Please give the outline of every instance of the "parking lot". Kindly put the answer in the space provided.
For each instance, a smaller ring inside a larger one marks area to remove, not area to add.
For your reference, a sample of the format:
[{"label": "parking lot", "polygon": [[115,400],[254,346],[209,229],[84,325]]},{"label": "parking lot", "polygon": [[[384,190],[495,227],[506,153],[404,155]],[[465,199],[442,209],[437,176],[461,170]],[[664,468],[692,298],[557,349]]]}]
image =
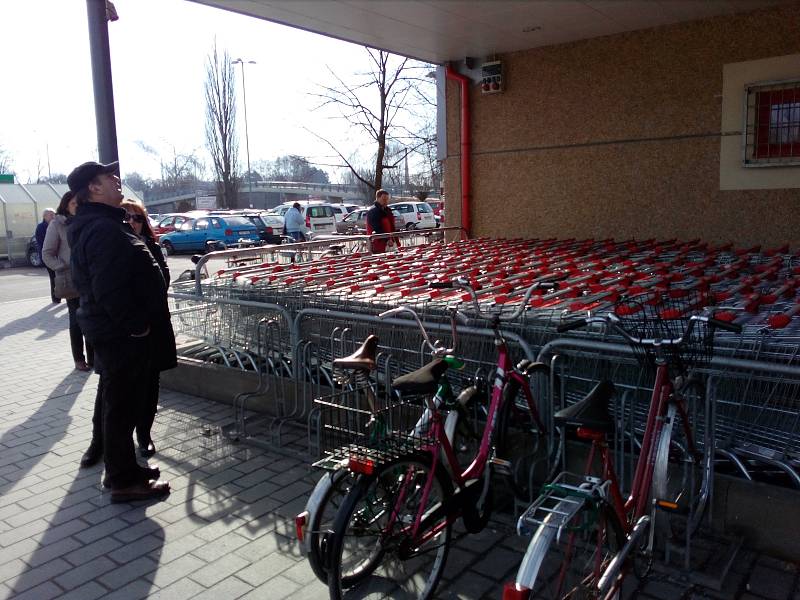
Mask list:
[{"label": "parking lot", "polygon": [[[292,518],[301,509],[316,477],[301,456],[293,457],[229,443],[218,434],[218,427],[231,421],[231,407],[163,389],[153,437],[159,452],[154,459],[172,486],[172,494],[161,503],[112,505],[101,485],[102,466],[81,470],[77,464],[90,438],[91,414],[98,377],[73,370],[69,352],[66,306],[49,303],[46,272],[32,269],[0,269],[0,377],[3,382],[0,399],[4,416],[0,424],[0,598],[53,598],[265,598],[326,599],[326,588],[316,581],[298,551]],[[513,576],[526,542],[514,535],[512,519],[499,516],[482,534],[460,538],[450,554],[438,598],[499,598],[502,583]],[[793,600],[800,597],[797,566],[744,550],[738,557],[725,590],[716,592],[655,576],[643,582],[633,581],[626,591],[626,598],[717,598]],[[170,267],[175,275],[189,264],[189,257],[170,257]]]}]

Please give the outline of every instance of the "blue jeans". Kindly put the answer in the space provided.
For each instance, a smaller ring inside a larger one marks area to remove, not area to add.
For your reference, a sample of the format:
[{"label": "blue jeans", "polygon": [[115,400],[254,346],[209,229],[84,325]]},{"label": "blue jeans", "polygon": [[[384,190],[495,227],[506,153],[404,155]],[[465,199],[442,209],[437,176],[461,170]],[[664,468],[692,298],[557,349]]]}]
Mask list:
[{"label": "blue jeans", "polygon": [[300,231],[294,231],[292,232],[288,232],[288,235],[293,238],[296,242],[305,242],[306,240],[305,235]]}]

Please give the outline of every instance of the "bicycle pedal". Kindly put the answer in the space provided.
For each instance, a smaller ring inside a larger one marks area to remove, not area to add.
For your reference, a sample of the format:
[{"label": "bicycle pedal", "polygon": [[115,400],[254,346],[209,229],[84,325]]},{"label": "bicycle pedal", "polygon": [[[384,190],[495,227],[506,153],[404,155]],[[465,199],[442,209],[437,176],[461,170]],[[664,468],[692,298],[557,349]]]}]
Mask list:
[{"label": "bicycle pedal", "polygon": [[502,475],[512,475],[511,462],[497,457],[494,457],[489,460],[496,472]]},{"label": "bicycle pedal", "polygon": [[654,502],[656,507],[661,510],[672,513],[679,514],[686,514],[687,512],[686,508],[677,503],[673,501],[659,499],[655,499]]}]

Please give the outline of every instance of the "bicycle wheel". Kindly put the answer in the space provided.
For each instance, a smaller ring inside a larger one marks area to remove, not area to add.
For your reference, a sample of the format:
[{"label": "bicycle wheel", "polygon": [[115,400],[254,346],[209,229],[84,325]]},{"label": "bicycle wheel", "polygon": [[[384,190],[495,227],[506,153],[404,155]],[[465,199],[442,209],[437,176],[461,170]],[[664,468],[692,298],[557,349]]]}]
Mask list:
[{"label": "bicycle wheel", "polygon": [[[603,505],[576,507],[574,502],[566,500],[558,504],[553,512],[544,518],[532,538],[517,574],[516,583],[520,588],[531,590],[530,598],[553,600],[598,599],[597,585],[605,569],[622,546],[625,536],[615,513]],[[619,589],[614,589],[608,598],[620,598]],[[621,586],[620,578],[617,585]]]},{"label": "bicycle wheel", "polygon": [[[330,566],[328,581],[331,600],[354,597],[361,599],[381,598],[426,600],[432,596],[442,574],[448,553],[451,534],[451,524],[444,512],[434,510],[452,495],[452,486],[440,467],[436,470],[425,506],[421,506],[424,491],[431,472],[430,458],[424,454],[403,457],[381,466],[375,474],[361,477],[347,496],[337,516],[330,542]],[[417,536],[413,540],[409,533],[418,514],[423,514],[423,519]]]},{"label": "bicycle wheel", "polygon": [[522,501],[529,503],[538,491],[538,484],[545,479],[549,470],[549,463],[544,436],[534,416],[528,406],[528,399],[519,382],[511,377],[503,387],[503,397],[497,420],[497,441],[496,448],[498,457],[511,463],[508,480],[515,496]]},{"label": "bicycle wheel", "polygon": [[328,575],[321,545],[324,534],[332,530],[335,518],[341,505],[354,482],[354,475],[348,469],[340,469],[325,473],[317,483],[308,500],[305,509],[308,513],[308,560],[313,572],[320,581],[327,583]]},{"label": "bicycle wheel", "polygon": [[711,457],[704,455],[699,459],[687,450],[685,436],[681,427],[674,427],[678,412],[676,406],[673,402],[669,407],[656,448],[651,499],[655,498],[666,508],[674,507],[673,511],[657,511],[655,518],[656,533],[673,537],[693,535],[703,519],[708,502],[708,476]]}]

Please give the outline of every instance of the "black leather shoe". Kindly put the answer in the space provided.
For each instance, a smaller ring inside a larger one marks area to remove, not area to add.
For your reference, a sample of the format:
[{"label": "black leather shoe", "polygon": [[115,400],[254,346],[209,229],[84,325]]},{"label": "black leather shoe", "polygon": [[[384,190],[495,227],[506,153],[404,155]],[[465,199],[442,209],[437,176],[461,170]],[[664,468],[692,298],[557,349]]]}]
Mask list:
[{"label": "black leather shoe", "polygon": [[137,484],[126,488],[112,490],[111,495],[111,503],[142,501],[162,498],[170,493],[170,487],[168,482],[155,480],[150,480],[146,482]]},{"label": "black leather shoe", "polygon": [[87,450],[83,455],[80,462],[80,467],[85,468],[93,466],[101,460],[103,456],[103,452],[102,445],[92,442]]},{"label": "black leather shoe", "polygon": [[139,453],[141,457],[147,458],[152,457],[156,453],[156,449],[151,439],[147,444],[139,443]]},{"label": "black leather shoe", "polygon": [[[139,465],[139,469],[141,473],[142,477],[142,481],[154,480],[158,480],[160,476],[160,468],[156,465],[152,465],[145,466]],[[102,483],[103,487],[107,488],[111,487],[108,481],[107,477],[104,477]]]}]

